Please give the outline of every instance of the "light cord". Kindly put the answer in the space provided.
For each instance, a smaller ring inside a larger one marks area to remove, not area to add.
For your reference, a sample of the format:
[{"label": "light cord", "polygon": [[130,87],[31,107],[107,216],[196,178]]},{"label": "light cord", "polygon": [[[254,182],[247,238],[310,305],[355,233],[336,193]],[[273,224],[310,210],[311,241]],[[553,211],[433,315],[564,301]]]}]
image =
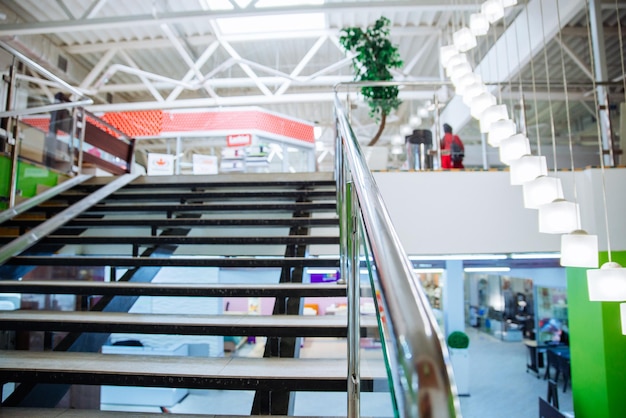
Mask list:
[{"label": "light cord", "polygon": [[537,153],[540,157],[542,155],[541,150],[541,138],[539,126],[538,105],[537,98],[536,85],[536,81],[534,63],[534,59],[532,53],[532,47],[530,26],[530,22],[528,6],[528,1],[526,1],[526,10],[527,28],[529,47],[530,62],[531,74],[531,81],[533,94],[534,110],[535,122],[537,141]]},{"label": "light cord", "polygon": [[[599,101],[597,87],[595,65],[591,65],[593,92],[596,116],[596,123],[600,161],[602,192],[604,211],[605,225],[607,241],[608,262],[612,262],[609,221],[608,216],[607,201],[605,168],[604,159],[604,152],[602,144],[602,137],[600,125],[599,108]],[[593,50],[591,32],[591,24],[589,10],[589,0],[586,0],[586,6],[585,10],[587,23],[587,33],[588,45],[590,57],[593,57]]]}]

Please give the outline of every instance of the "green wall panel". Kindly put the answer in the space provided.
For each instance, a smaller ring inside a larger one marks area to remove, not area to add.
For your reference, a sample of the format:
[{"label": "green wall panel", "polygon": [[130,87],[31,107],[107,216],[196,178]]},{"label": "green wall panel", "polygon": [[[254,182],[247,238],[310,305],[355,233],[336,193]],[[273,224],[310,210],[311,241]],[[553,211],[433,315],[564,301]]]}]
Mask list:
[{"label": "green wall panel", "polygon": [[[40,166],[19,161],[18,164],[18,176],[17,187],[23,197],[31,197],[37,194],[37,189],[38,185],[42,185],[50,187],[57,185],[59,181],[59,174]],[[8,207],[8,200],[10,188],[11,168],[11,160],[5,156],[0,156],[0,196],[3,200],[0,203],[0,209],[4,209]]]},{"label": "green wall panel", "polygon": [[[626,336],[622,335],[618,302],[589,302],[586,273],[586,269],[576,268],[567,268],[568,314],[570,337],[572,380],[574,411],[577,418],[607,418],[626,417],[626,403],[624,399],[626,392]],[[612,252],[612,260],[626,266],[626,252]],[[608,253],[600,253],[600,264],[608,260]]]}]

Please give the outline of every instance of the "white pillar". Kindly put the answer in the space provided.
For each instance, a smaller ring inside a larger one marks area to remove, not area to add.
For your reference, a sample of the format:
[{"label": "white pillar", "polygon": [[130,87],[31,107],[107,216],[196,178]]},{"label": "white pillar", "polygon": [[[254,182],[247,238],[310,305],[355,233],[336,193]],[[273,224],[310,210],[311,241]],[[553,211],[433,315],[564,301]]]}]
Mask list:
[{"label": "white pillar", "polygon": [[465,331],[464,273],[462,260],[446,260],[446,270],[444,287],[443,292],[443,304],[445,332],[446,336],[455,331]]}]

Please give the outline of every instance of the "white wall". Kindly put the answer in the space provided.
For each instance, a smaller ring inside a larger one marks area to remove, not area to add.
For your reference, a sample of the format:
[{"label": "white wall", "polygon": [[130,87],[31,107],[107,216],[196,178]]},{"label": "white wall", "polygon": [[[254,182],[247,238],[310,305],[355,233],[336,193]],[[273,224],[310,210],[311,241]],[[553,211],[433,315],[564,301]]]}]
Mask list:
[{"label": "white wall", "polygon": [[[543,234],[538,232],[538,210],[524,209],[522,186],[510,186],[508,171],[439,171],[435,172],[375,172],[374,176],[382,195],[399,238],[407,253],[424,255],[439,254],[493,253],[560,251],[560,235]],[[600,250],[607,250],[607,244],[602,187],[603,177],[600,169],[588,169],[574,173],[566,171],[557,173],[562,180],[565,198],[579,202],[583,229],[598,235]],[[611,250],[626,250],[626,168],[613,168],[605,170]],[[574,183],[577,191],[574,198]]]}]

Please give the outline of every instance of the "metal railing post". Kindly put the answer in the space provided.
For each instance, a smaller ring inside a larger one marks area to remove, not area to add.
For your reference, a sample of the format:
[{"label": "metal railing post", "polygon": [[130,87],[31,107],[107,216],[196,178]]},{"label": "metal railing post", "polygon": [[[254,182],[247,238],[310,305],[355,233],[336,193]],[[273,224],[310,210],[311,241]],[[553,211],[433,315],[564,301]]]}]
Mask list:
[{"label": "metal railing post", "polygon": [[347,347],[348,369],[348,417],[355,418],[360,417],[360,357],[360,306],[359,293],[360,289],[359,264],[359,251],[358,204],[358,199],[352,183],[347,183],[346,197],[347,229],[346,237],[349,241],[347,247],[348,275],[346,279],[347,283],[348,333]]}]

